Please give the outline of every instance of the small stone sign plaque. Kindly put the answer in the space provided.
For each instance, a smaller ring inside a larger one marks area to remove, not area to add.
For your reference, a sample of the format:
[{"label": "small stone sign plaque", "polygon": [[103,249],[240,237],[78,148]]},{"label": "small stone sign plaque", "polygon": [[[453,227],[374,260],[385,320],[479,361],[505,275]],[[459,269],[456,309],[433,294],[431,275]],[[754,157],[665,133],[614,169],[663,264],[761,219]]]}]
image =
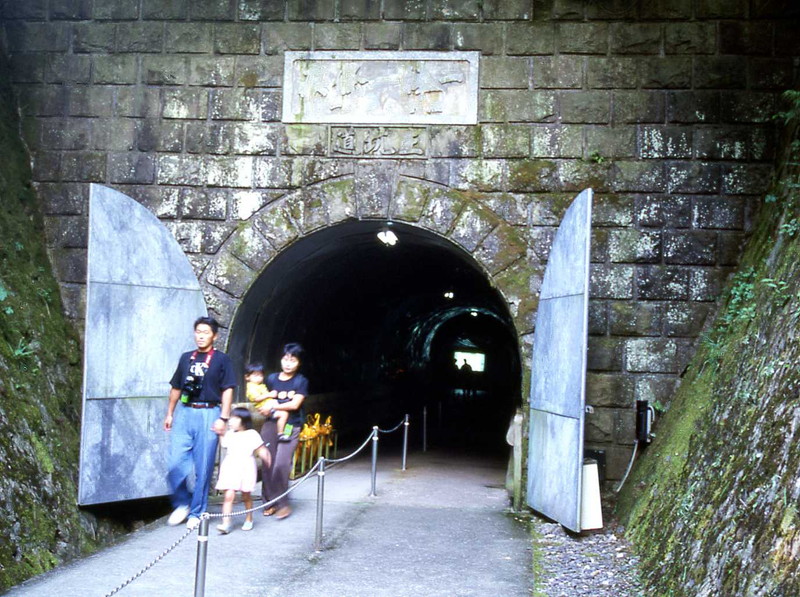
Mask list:
[{"label": "small stone sign plaque", "polygon": [[283,123],[391,124],[400,125],[417,124],[477,124],[479,52],[388,52],[370,51],[304,52],[286,51],[284,70]]},{"label": "small stone sign plaque", "polygon": [[329,155],[333,157],[340,156],[349,156],[363,158],[427,158],[428,138],[426,129],[421,127],[336,127],[331,127]]}]

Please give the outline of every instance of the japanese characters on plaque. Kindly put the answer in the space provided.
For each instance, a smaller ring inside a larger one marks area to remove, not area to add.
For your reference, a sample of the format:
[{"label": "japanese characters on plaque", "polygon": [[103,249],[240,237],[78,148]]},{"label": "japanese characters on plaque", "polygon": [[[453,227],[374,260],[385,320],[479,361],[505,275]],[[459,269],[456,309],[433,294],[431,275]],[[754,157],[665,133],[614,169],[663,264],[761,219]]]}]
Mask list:
[{"label": "japanese characters on plaque", "polygon": [[419,127],[350,127],[331,127],[329,145],[329,155],[333,157],[349,156],[361,158],[427,158],[428,138],[427,129]]},{"label": "japanese characters on plaque", "polygon": [[312,123],[386,125],[477,124],[477,115],[479,52],[386,52],[378,51],[304,52],[286,51],[284,64],[283,123]]}]

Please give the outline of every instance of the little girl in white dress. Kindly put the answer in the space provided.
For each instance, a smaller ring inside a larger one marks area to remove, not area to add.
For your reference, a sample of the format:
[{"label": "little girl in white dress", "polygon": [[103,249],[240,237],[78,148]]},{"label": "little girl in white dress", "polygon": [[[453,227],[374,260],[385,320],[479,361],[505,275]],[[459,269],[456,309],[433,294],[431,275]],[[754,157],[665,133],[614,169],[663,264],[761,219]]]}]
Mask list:
[{"label": "little girl in white dress", "polygon": [[[222,438],[221,445],[227,451],[221,464],[216,489],[225,491],[222,513],[224,521],[216,527],[221,534],[228,534],[231,529],[231,514],[236,492],[240,490],[245,508],[250,511],[253,505],[251,494],[256,485],[257,477],[255,455],[259,457],[266,466],[270,465],[270,455],[258,432],[252,428],[252,416],[246,408],[237,407],[232,410],[228,425],[229,429]],[[253,516],[249,511],[241,530],[250,531],[253,527]]]}]

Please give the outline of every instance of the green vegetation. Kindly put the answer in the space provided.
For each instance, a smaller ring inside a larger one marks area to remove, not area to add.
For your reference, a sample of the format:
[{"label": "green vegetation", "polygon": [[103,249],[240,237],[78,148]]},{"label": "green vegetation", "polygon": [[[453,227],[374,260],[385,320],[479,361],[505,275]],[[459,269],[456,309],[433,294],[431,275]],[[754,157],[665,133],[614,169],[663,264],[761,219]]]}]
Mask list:
[{"label": "green vegetation", "polygon": [[796,122],[800,119],[800,91],[796,90],[786,90],[782,95],[786,105],[786,109],[777,113],[774,118],[786,125]]},{"label": "green vegetation", "polygon": [[592,150],[589,155],[589,161],[593,162],[597,164],[601,164],[605,162],[606,158],[601,154],[599,150]]},{"label": "green vegetation", "polygon": [[[3,208],[0,212],[0,384],[0,525],[4,529],[0,549],[0,592],[92,547],[91,526],[76,508],[76,478],[80,422],[80,352],[77,334],[63,317],[58,286],[53,276],[44,247],[43,223],[36,197],[31,187],[28,160],[19,138],[13,98],[5,83],[0,83],[0,196]],[[0,82],[9,80],[7,74],[0,66]]]},{"label": "green vegetation", "polygon": [[532,593],[533,597],[547,597],[541,588],[541,580],[544,576],[545,572],[543,562],[543,538],[534,521],[529,521],[529,525],[531,536],[532,566],[534,585]]},{"label": "green vegetation", "polygon": [[800,114],[800,93],[792,92],[793,105],[780,117],[792,125],[778,179],[765,201],[738,273],[731,280],[714,325],[705,336],[670,407],[657,426],[657,439],[644,453],[620,496],[618,511],[641,558],[644,580],[651,596],[707,594],[728,596],[800,594],[800,563],[795,556],[800,542],[800,524],[796,511],[800,490],[795,480],[800,476],[800,452],[796,448],[800,426],[800,333],[800,237],[797,233],[800,207],[797,119]]}]

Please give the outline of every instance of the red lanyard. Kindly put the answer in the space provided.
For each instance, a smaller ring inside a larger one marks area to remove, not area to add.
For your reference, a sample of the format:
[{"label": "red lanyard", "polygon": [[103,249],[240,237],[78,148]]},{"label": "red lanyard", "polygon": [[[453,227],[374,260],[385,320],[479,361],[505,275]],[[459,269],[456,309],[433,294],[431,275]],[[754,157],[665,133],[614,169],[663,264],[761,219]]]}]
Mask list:
[{"label": "red lanyard", "polygon": [[[208,352],[204,363],[206,372],[208,370],[214,351],[213,346]],[[194,363],[198,354],[198,350],[195,350],[190,357],[190,362],[189,366],[191,370],[192,363]]]}]

